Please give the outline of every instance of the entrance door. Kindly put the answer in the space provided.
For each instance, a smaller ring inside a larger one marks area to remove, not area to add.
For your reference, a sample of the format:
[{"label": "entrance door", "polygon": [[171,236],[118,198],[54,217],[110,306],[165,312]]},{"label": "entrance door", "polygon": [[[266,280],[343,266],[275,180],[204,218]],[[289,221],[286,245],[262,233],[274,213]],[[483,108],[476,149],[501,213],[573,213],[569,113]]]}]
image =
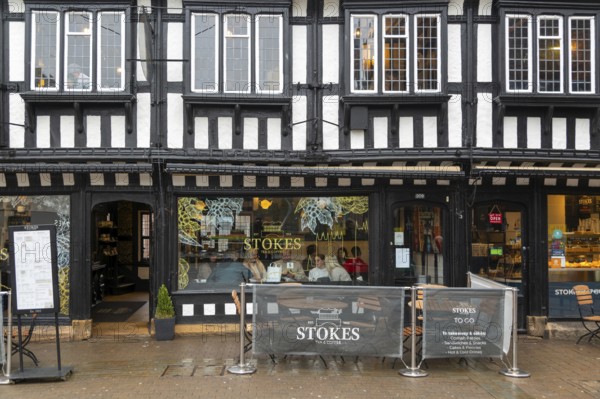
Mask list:
[{"label": "entrance door", "polygon": [[471,231],[472,251],[470,267],[470,271],[506,285],[518,288],[518,328],[525,328],[525,318],[527,306],[527,257],[525,251],[527,247],[527,237],[524,226],[526,226],[524,209],[521,205],[502,202],[488,202],[477,204],[472,210],[472,226]]},{"label": "entrance door", "polygon": [[149,311],[150,245],[152,238],[153,225],[152,208],[146,204],[124,200],[98,203],[92,210],[91,254],[92,264],[92,319],[96,322],[138,322],[149,323]]},{"label": "entrance door", "polygon": [[392,257],[395,285],[411,285],[415,283],[423,283],[446,284],[447,276],[444,259],[443,218],[443,209],[439,206],[423,204],[416,204],[404,203],[392,207],[392,236],[391,240],[393,253]]}]

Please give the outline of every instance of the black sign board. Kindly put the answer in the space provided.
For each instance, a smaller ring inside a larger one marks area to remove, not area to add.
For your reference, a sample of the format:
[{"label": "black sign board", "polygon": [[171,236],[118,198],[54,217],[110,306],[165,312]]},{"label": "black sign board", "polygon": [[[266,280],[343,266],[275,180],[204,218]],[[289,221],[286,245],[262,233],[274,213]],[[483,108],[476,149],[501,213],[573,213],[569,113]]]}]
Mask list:
[{"label": "black sign board", "polygon": [[400,287],[365,287],[318,285],[309,285],[295,286],[262,284],[253,286],[253,353],[268,354],[313,354],[383,356],[402,357],[402,337],[405,289]]},{"label": "black sign board", "polygon": [[9,233],[11,277],[13,297],[13,313],[17,314],[36,313],[57,313],[59,309],[58,278],[56,238],[56,229],[54,225],[26,225],[22,226],[9,226]]}]

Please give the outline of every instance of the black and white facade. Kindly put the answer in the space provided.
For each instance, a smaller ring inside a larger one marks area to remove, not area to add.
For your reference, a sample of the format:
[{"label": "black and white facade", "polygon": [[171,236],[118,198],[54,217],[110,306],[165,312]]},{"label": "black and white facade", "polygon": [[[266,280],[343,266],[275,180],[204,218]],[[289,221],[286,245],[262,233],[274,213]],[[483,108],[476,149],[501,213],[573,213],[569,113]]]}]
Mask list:
[{"label": "black and white facade", "polygon": [[[595,252],[600,206],[600,84],[599,78],[600,4],[594,0],[559,1],[475,0],[282,0],[258,2],[186,0],[92,1],[3,0],[0,21],[0,187],[2,240],[7,239],[6,226],[19,223],[63,223],[63,312],[71,320],[88,320],[97,300],[98,270],[118,294],[118,278],[154,296],[162,282],[173,292],[179,324],[235,321],[235,310],[230,295],[233,285],[212,285],[194,269],[207,252],[259,249],[265,265],[278,259],[282,250],[272,239],[289,239],[298,258],[303,258],[310,243],[329,256],[339,247],[359,247],[369,267],[365,282],[374,285],[405,285],[424,280],[452,286],[465,286],[469,270],[520,287],[520,327],[525,329],[525,315],[564,319],[572,316],[559,291],[581,282],[600,287],[600,239]],[[329,210],[333,220],[318,219],[315,226],[307,219],[312,198],[318,212]],[[564,232],[564,253],[552,251],[552,231]],[[589,248],[585,261],[568,246]],[[339,232],[355,223],[354,232]]]}]

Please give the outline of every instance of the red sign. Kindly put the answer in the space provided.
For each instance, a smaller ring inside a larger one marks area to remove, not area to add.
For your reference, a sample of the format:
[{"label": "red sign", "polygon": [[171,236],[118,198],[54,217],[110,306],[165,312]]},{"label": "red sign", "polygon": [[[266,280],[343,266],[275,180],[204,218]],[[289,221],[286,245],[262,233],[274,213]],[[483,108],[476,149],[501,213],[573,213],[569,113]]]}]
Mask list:
[{"label": "red sign", "polygon": [[489,213],[489,223],[492,224],[502,224],[502,214],[500,213]]}]

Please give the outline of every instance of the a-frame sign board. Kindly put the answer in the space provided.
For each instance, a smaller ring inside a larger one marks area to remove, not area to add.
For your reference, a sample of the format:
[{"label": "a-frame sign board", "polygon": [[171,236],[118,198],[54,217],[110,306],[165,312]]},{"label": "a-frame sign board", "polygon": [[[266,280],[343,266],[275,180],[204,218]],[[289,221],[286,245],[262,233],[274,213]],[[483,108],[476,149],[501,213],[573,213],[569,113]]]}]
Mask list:
[{"label": "a-frame sign board", "polygon": [[73,370],[69,367],[61,367],[59,326],[58,322],[59,302],[56,229],[55,225],[26,225],[22,226],[9,226],[9,257],[11,269],[12,301],[12,313],[17,315],[18,329],[18,341],[19,349],[22,347],[21,314],[43,314],[53,313],[55,322],[57,357],[57,367],[24,369],[23,364],[23,351],[19,350],[20,362],[20,368],[6,377],[14,381],[30,379],[57,379],[64,380]]}]

